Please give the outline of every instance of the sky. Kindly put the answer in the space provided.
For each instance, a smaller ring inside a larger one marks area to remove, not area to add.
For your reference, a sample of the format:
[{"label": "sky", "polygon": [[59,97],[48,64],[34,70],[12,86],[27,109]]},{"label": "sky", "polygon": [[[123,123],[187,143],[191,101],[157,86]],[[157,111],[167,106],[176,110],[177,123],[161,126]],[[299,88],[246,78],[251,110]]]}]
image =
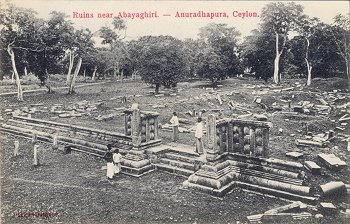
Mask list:
[{"label": "sky", "polygon": [[[250,17],[246,18],[238,17],[238,12],[248,12],[260,15],[263,8],[270,1],[123,1],[111,0],[107,1],[99,0],[85,0],[81,1],[75,0],[9,0],[14,4],[26,8],[31,8],[38,12],[38,17],[48,19],[50,11],[60,11],[66,13],[70,18],[76,28],[88,28],[94,32],[104,25],[111,25],[112,18],[97,18],[98,13],[112,13],[114,17],[120,12],[132,13],[151,12],[156,12],[159,17],[155,18],[139,19],[127,19],[127,39],[135,39],[141,36],[148,35],[170,35],[180,39],[191,38],[196,38],[200,27],[202,27],[210,23],[225,23],[234,27],[241,32],[242,37],[249,35],[251,30],[256,29],[260,21],[260,17]],[[304,13],[312,17],[318,17],[322,22],[331,23],[334,16],[339,13],[345,14],[349,12],[349,1],[294,1],[298,4],[304,6]],[[175,18],[176,12],[191,12],[195,13],[199,11],[227,13],[229,17],[219,18]],[[80,13],[93,14],[95,18],[73,18],[73,12]],[[170,14],[170,16],[164,16],[164,14]]]}]

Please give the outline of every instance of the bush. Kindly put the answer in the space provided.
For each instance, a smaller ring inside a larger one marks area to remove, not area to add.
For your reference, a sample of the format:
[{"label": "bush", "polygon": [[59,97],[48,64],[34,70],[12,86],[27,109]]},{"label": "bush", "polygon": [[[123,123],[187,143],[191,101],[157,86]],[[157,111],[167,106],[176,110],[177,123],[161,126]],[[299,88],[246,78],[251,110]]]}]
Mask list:
[{"label": "bush", "polygon": [[26,76],[22,76],[21,79],[21,83],[25,85],[33,84],[37,84],[41,82],[40,81],[38,77],[37,78],[34,74],[30,74]]},{"label": "bush", "polygon": [[65,82],[66,80],[66,74],[53,74],[49,76],[49,81],[52,82]]},{"label": "bush", "polygon": [[[67,74],[54,74],[50,75],[49,81],[52,82],[66,82]],[[85,80],[85,79],[80,73],[76,78],[76,82],[84,82]],[[71,75],[73,75],[72,73]],[[87,76],[86,78],[88,78]]]}]

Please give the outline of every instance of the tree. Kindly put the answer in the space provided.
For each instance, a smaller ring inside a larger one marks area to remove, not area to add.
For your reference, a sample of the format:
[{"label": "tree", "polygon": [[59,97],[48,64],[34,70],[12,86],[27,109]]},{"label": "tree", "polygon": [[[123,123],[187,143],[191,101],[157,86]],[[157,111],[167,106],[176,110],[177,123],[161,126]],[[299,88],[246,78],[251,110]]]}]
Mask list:
[{"label": "tree", "polygon": [[[113,22],[112,21],[113,28],[107,27],[109,26],[104,26],[99,30],[100,38],[102,38],[102,44],[107,45],[109,45],[110,49],[110,54],[111,58],[109,58],[110,65],[109,67],[113,69],[113,75],[116,80],[117,77],[117,73],[119,77],[121,70],[123,75],[123,70],[120,69],[122,69],[126,59],[127,50],[125,44],[121,41],[125,38],[126,34],[125,33],[127,28],[126,26],[126,22],[122,19],[118,17],[114,17]],[[124,30],[124,36],[122,36],[123,34],[122,34]]]},{"label": "tree", "polygon": [[75,34],[74,35],[74,40],[73,46],[75,46],[74,49],[73,53],[70,54],[70,59],[72,58],[72,54],[74,57],[78,57],[78,60],[76,66],[75,71],[72,77],[70,78],[69,83],[69,94],[73,94],[74,92],[74,87],[76,78],[79,73],[83,58],[88,58],[90,53],[94,51],[94,43],[92,39],[92,33],[87,27],[86,29],[76,30]]},{"label": "tree", "polygon": [[[307,68],[307,85],[311,85],[312,73],[313,66],[317,63],[319,56],[318,52],[317,51],[321,46],[319,42],[311,43],[313,40],[318,29],[322,30],[323,27],[318,18],[310,18],[307,16],[303,16],[299,24],[299,33],[304,39],[306,43],[305,50],[305,54],[304,58]],[[310,47],[312,47],[312,52],[310,55]],[[316,54],[313,53],[316,52]],[[317,46],[312,46],[315,45]]]},{"label": "tree", "polygon": [[268,32],[273,33],[275,37],[275,50],[274,69],[273,78],[275,83],[278,84],[280,81],[280,73],[279,68],[281,55],[282,55],[286,45],[288,33],[294,29],[303,11],[303,7],[294,3],[295,2],[287,3],[277,2],[275,3],[270,3],[263,8],[261,16],[262,20],[261,28]]},{"label": "tree", "polygon": [[[48,72],[55,73],[59,73],[63,72],[63,63],[67,56],[67,53],[75,50],[72,49],[74,42],[74,35],[75,29],[74,29],[72,21],[68,20],[68,16],[61,12],[54,11],[50,13],[50,18],[48,19],[47,24],[44,35],[45,45],[46,43],[45,54],[46,64]],[[73,61],[69,61],[69,67],[66,79],[67,86],[70,78],[70,75],[73,64]]]},{"label": "tree", "polygon": [[183,50],[185,57],[184,59],[186,63],[186,77],[191,78],[193,78],[198,72],[197,73],[198,63],[198,54],[201,52],[200,47],[200,41],[198,40],[189,39],[185,39],[183,42],[184,49]]},{"label": "tree", "polygon": [[263,30],[259,30],[255,29],[250,36],[246,37],[244,42],[243,42],[241,47],[242,49],[242,56],[245,60],[244,61],[245,66],[250,70],[250,72],[255,74],[256,79],[263,78],[267,83],[268,78],[270,78],[273,73],[274,47],[274,41],[271,37],[270,34]]},{"label": "tree", "polygon": [[217,81],[222,77],[222,74],[225,74],[225,67],[223,62],[219,55],[217,54],[213,48],[209,47],[205,48],[204,48],[202,52],[198,54],[198,62],[199,62],[197,71],[200,77],[210,79],[214,87],[215,86],[216,86]]},{"label": "tree", "polygon": [[134,52],[138,52],[137,59],[137,68],[139,71],[142,79],[147,83],[154,84],[155,86],[155,93],[158,94],[160,86],[162,85],[168,88],[175,86],[178,82],[182,80],[185,72],[185,65],[183,50],[183,45],[181,41],[173,37],[169,36],[144,36],[139,39],[134,45]]},{"label": "tree", "polygon": [[345,62],[345,66],[346,74],[348,78],[349,86],[349,90],[350,88],[350,36],[350,14],[344,15],[338,14],[338,15],[334,17],[334,21],[332,29],[329,30],[334,41],[336,45],[337,52]]},{"label": "tree", "polygon": [[43,20],[38,19],[35,17],[36,13],[34,11],[14,6],[10,4],[10,5],[0,6],[5,7],[0,10],[0,23],[2,26],[0,27],[1,49],[6,51],[10,57],[11,64],[13,73],[16,79],[17,90],[18,90],[17,98],[19,101],[23,101],[23,94],[21,85],[20,80],[20,76],[17,69],[17,63],[16,54],[22,56],[18,61],[27,62],[27,59],[23,57],[25,55],[29,57],[32,56],[27,52],[39,52],[43,50],[42,38],[42,34]]},{"label": "tree", "polygon": [[336,74],[340,74],[341,70],[344,65],[344,61],[341,56],[338,52],[337,47],[331,32],[334,32],[333,27],[327,24],[319,23],[315,23],[315,26],[313,26],[313,33],[309,38],[309,47],[307,42],[303,33],[299,31],[300,35],[296,36],[290,41],[290,45],[289,47],[293,56],[292,60],[289,62],[298,68],[296,73],[301,74],[306,74],[306,79],[308,73],[308,66],[305,59],[307,54],[307,58],[310,68],[312,65],[312,70],[309,69],[311,73],[311,77],[309,73],[309,78],[316,77],[332,77]]},{"label": "tree", "polygon": [[219,78],[222,79],[228,76],[230,76],[243,73],[243,69],[240,63],[237,51],[238,43],[237,39],[241,34],[233,27],[228,27],[227,24],[218,24],[212,23],[204,27],[200,28],[199,36],[199,40],[205,44],[204,48],[205,47],[210,48],[209,52],[212,51],[220,58],[222,68],[216,68],[217,71],[221,70],[222,72]]}]

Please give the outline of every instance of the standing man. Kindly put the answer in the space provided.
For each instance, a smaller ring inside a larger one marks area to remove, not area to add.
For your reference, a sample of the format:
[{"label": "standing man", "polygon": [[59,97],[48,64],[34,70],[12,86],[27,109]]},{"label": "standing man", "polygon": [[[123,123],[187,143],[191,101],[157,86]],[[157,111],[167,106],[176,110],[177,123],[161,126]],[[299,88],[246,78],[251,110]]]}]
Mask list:
[{"label": "standing man", "polygon": [[119,152],[119,149],[115,149],[115,151],[113,153],[113,157],[114,167],[115,165],[114,170],[115,168],[114,173],[114,174],[118,174],[121,170],[121,162],[122,156]]},{"label": "standing man", "polygon": [[179,128],[179,121],[177,115],[177,113],[175,112],[173,112],[173,115],[170,121],[171,124],[173,128],[173,140],[175,143],[178,139],[179,131],[178,126]]},{"label": "standing man", "polygon": [[112,149],[112,145],[110,144],[107,145],[107,150],[104,155],[103,158],[106,160],[107,164],[107,178],[110,180],[112,180],[114,176],[114,172],[116,171],[114,171],[113,156],[111,150]]},{"label": "standing man", "polygon": [[203,131],[202,118],[199,117],[197,121],[196,132],[195,130],[196,144],[196,152],[199,154],[203,154],[203,144],[202,139],[203,135]]}]

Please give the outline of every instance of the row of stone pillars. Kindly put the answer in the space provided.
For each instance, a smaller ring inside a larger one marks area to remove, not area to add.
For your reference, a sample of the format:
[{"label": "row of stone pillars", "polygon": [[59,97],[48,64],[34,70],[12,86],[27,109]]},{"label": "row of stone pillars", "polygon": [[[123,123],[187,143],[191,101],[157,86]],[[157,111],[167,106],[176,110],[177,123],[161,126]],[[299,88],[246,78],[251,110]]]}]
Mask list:
[{"label": "row of stone pillars", "polygon": [[207,126],[207,139],[208,143],[207,154],[207,161],[213,161],[220,157],[222,154],[227,152],[232,153],[246,154],[246,155],[262,157],[267,157],[269,154],[268,144],[269,140],[269,130],[272,126],[272,123],[268,122],[250,121],[243,120],[237,119],[229,119],[229,118],[217,120],[214,114],[208,115]]},{"label": "row of stone pillars", "polygon": [[[34,166],[38,166],[39,164],[39,158],[38,154],[39,146],[38,144],[34,144],[33,147],[33,164]],[[14,154],[13,152],[14,157],[19,156],[19,142],[20,141],[16,140],[14,142]]]},{"label": "row of stone pillars", "polygon": [[124,111],[125,115],[125,135],[131,136],[133,148],[128,152],[124,158],[123,165],[123,171],[135,176],[140,176],[144,173],[154,168],[150,161],[145,151],[146,148],[162,144],[158,136],[158,118],[159,114],[154,112],[141,111],[138,106],[138,104],[133,104],[130,110]]}]

